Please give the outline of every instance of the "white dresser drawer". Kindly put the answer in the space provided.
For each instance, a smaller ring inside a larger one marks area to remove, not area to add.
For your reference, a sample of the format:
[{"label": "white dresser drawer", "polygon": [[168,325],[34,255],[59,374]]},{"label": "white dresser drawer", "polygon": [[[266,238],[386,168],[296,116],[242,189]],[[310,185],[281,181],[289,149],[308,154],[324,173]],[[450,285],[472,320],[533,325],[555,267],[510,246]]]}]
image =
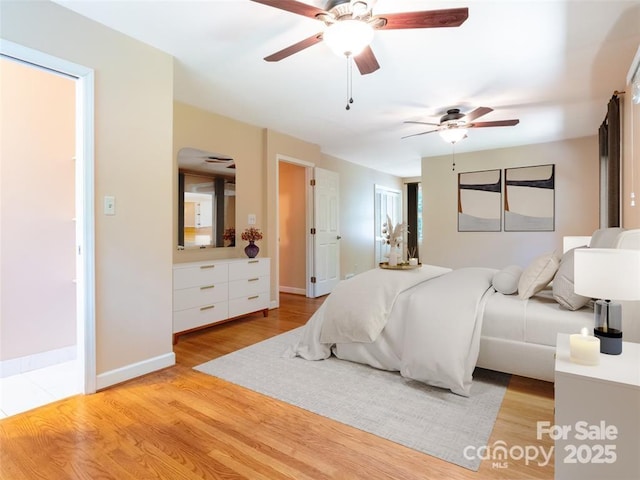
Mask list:
[{"label": "white dresser drawer", "polygon": [[250,278],[260,277],[269,275],[269,259],[262,258],[260,259],[251,259],[236,261],[229,264],[229,272],[228,277],[229,281]]},{"label": "white dresser drawer", "polygon": [[270,279],[267,275],[262,277],[255,277],[239,280],[229,281],[229,299],[251,296],[256,294],[269,292],[269,285]]},{"label": "white dresser drawer", "polygon": [[173,332],[181,332],[201,327],[228,319],[228,303],[226,301],[204,306],[173,312]]},{"label": "white dresser drawer", "polygon": [[269,303],[269,293],[262,293],[253,295],[229,300],[229,317],[231,318],[257,311],[268,309]]},{"label": "white dresser drawer", "polygon": [[187,267],[174,267],[173,274],[173,290],[213,284],[221,282],[226,282],[228,278],[228,263],[203,262],[196,265],[191,265]]},{"label": "white dresser drawer", "polygon": [[204,306],[228,300],[228,283],[216,283],[197,287],[187,288],[173,291],[173,310],[178,311],[190,308]]}]

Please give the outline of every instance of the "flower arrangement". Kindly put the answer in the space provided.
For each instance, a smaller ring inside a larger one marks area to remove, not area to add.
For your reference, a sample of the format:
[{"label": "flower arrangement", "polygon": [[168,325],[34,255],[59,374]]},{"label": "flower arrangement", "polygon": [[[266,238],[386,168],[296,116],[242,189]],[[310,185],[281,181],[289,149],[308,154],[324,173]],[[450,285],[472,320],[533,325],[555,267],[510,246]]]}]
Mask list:
[{"label": "flower arrangement", "polygon": [[249,227],[244,230],[241,235],[242,240],[253,242],[254,241],[260,240],[264,237],[263,236],[262,232],[258,229],[254,227]]},{"label": "flower arrangement", "polygon": [[224,240],[228,240],[233,241],[235,240],[236,233],[235,228],[228,228],[224,230],[223,238]]},{"label": "flower arrangement", "polygon": [[401,222],[394,226],[393,222],[392,222],[390,217],[387,214],[387,222],[384,223],[382,227],[382,233],[383,243],[387,245],[391,245],[393,247],[399,247],[403,240],[403,236],[407,229],[405,224]]}]

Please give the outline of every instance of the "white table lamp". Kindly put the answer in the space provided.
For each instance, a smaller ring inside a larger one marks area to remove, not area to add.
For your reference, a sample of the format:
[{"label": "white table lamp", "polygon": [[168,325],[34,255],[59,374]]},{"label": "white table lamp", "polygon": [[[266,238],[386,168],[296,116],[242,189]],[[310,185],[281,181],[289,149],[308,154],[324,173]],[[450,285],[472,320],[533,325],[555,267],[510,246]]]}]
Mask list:
[{"label": "white table lamp", "polygon": [[594,335],[600,339],[600,352],[615,355],[622,353],[622,324],[621,305],[614,301],[640,300],[640,250],[584,248],[575,250],[574,259],[574,289],[577,294],[597,299],[594,310],[595,316]]}]

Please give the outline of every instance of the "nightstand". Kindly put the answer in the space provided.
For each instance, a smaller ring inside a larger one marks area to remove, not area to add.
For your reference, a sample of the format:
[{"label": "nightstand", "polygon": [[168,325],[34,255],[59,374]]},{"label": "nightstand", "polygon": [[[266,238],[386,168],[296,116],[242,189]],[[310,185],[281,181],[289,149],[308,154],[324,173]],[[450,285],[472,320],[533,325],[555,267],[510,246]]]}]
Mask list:
[{"label": "nightstand", "polygon": [[555,425],[538,427],[539,436],[550,435],[555,441],[555,480],[592,479],[633,480],[640,479],[640,344],[624,342],[621,356],[600,354],[600,364],[596,366],[584,366],[569,361],[569,334],[558,334],[555,367]]}]

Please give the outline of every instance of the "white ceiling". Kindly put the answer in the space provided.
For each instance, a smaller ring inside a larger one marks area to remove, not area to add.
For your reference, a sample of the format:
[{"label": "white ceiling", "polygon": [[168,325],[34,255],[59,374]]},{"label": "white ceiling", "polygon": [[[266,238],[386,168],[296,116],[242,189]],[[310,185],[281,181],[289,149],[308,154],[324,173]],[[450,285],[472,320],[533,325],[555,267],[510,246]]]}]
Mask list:
[{"label": "white ceiling", "polygon": [[[373,14],[469,7],[469,19],[458,28],[377,31],[371,46],[382,68],[362,77],[354,66],[352,109],[345,110],[347,90],[346,59],[336,57],[322,42],[276,63],[267,63],[262,58],[323,30],[322,22],[246,0],[154,1],[56,0],[59,4],[175,56],[175,99],[257,126],[266,127],[319,145],[324,153],[403,177],[420,175],[420,158],[451,153],[452,147],[435,134],[400,139],[425,130],[421,126],[404,124],[405,120],[437,121],[447,108],[460,107],[466,112],[483,105],[495,110],[480,119],[485,121],[520,118],[519,126],[475,129],[455,147],[456,153],[559,140],[596,134],[606,111],[605,106],[615,89],[624,90],[626,74],[640,42],[640,1],[526,0],[484,1],[377,0]],[[324,9],[325,0],[302,0]]]}]

